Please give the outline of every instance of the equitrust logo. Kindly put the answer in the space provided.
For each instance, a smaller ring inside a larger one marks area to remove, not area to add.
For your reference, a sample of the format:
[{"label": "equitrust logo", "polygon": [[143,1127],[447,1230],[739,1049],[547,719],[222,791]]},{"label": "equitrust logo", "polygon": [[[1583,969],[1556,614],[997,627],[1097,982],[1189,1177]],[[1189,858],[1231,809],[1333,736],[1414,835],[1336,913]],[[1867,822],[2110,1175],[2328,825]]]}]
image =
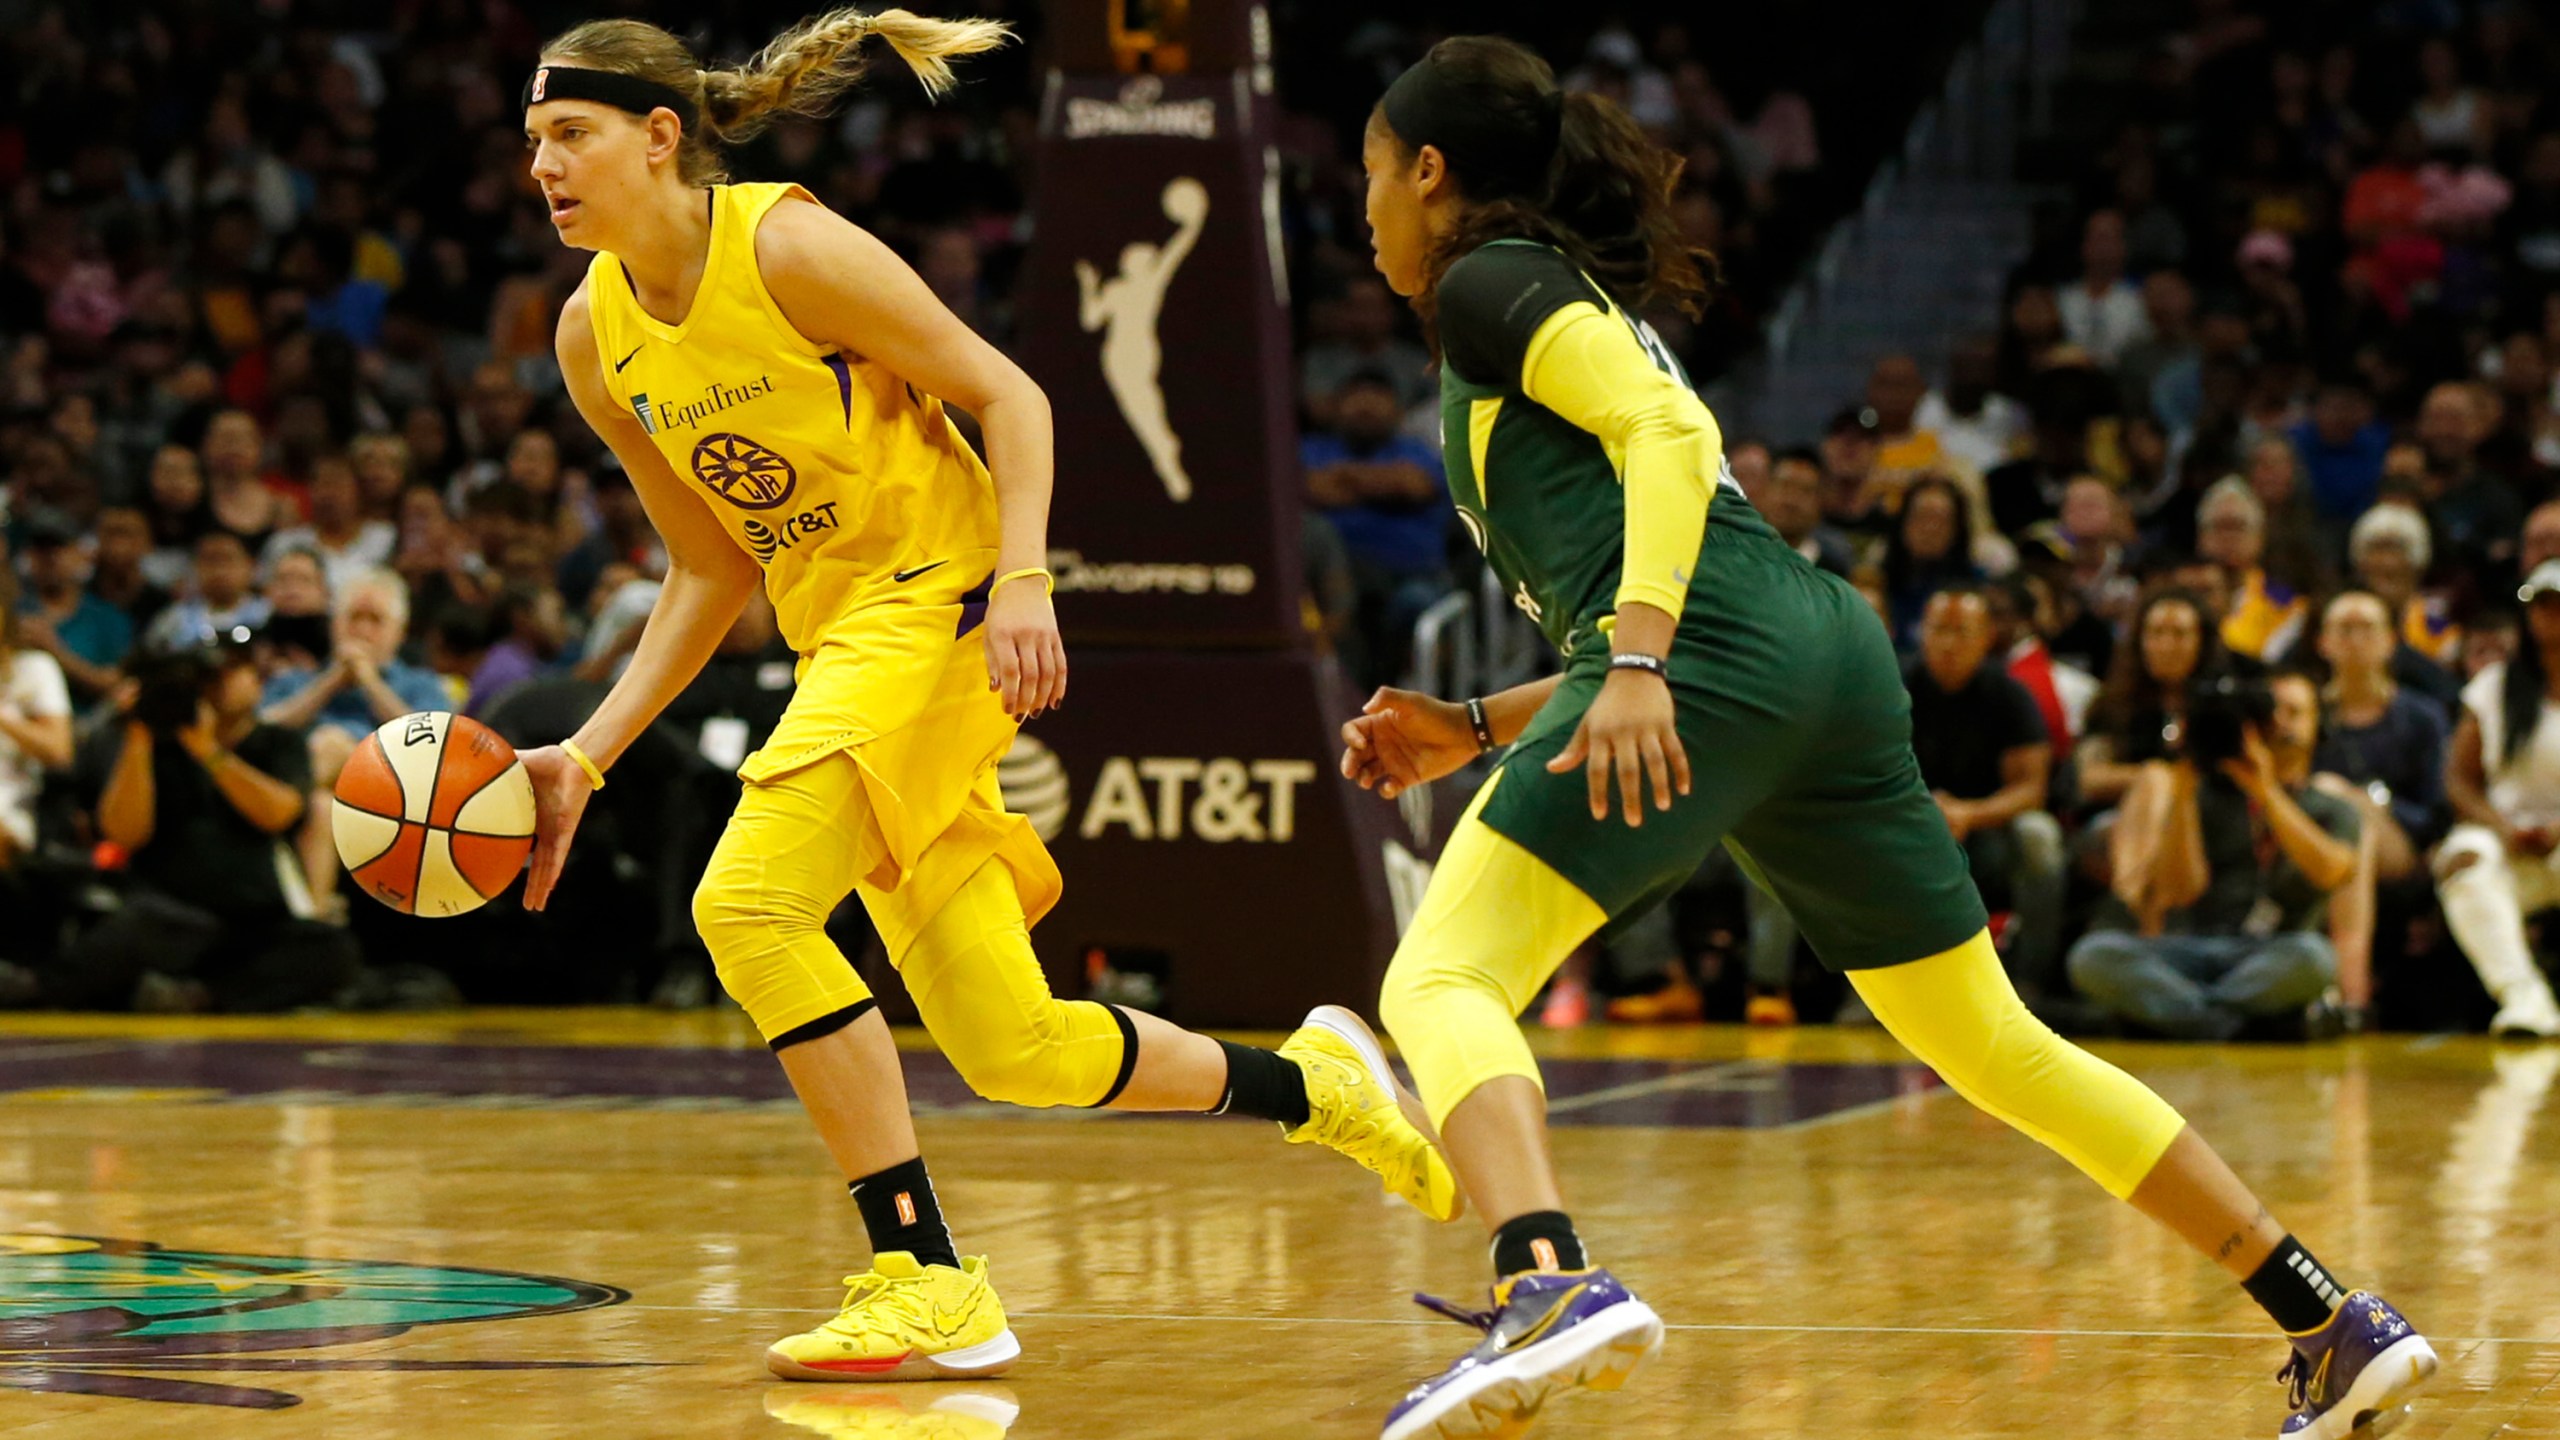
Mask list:
[{"label": "equitrust logo", "polygon": [[699,398],[683,402],[653,404],[648,393],[634,393],[631,402],[635,415],[648,434],[697,427],[706,419],[723,411],[773,392],[774,386],[769,376],[759,376],[756,380],[737,385],[713,382]]}]

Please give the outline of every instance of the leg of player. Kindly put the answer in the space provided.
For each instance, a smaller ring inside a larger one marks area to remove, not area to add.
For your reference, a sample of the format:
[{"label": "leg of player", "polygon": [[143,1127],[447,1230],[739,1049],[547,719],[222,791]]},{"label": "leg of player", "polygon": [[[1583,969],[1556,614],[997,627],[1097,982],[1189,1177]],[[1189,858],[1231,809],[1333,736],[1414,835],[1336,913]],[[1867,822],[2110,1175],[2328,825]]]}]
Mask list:
[{"label": "leg of player", "polygon": [[859,822],[859,775],[851,759],[839,757],[746,789],[695,894],[694,917],[723,981],[774,1049],[860,1208],[874,1255],[872,1269],[845,1279],[849,1291],[839,1314],[824,1325],[771,1346],[766,1361],[775,1374],[794,1379],[941,1379],[992,1375],[1008,1368],[1020,1352],[981,1258],[959,1256],[917,1145],[894,1044],[867,987],[824,932],[824,922],[872,860],[860,852],[873,828]]},{"label": "leg of player", "polygon": [[1337,1006],[1319,1007],[1277,1051],[1200,1036],[1149,1014],[1052,996],[1031,943],[1013,874],[1002,861],[988,860],[921,927],[897,963],[922,1020],[971,1087],[987,1098],[1035,1107],[1062,1106],[1243,1115],[1276,1122],[1291,1143],[1315,1143],[1337,1150],[1379,1175],[1386,1189],[1437,1220],[1453,1219],[1460,1202],[1455,1179],[1423,1128],[1420,1104],[1401,1090],[1374,1035],[1356,1015]]},{"label": "leg of player", "polygon": [[2295,1413],[2281,1432],[2285,1440],[2338,1440],[2396,1423],[2407,1394],[2438,1368],[2434,1351],[2395,1309],[2376,1295],[2342,1288],[2173,1109],[2131,1076],[2056,1036],[2020,1004],[1986,932],[1949,952],[1900,965],[1851,972],[1851,980],[1880,1022],[1966,1099],[2047,1146],[2222,1266],[2289,1336],[2294,1352],[2285,1369]]},{"label": "leg of player", "polygon": [[1607,918],[1593,901],[1543,862],[1480,822],[1490,784],[1455,830],[1386,978],[1380,1010],[1404,1052],[1457,1175],[1490,1230],[1496,1279],[1490,1308],[1480,1313],[1422,1296],[1422,1304],[1485,1332],[1485,1338],[1444,1372],[1411,1390],[1388,1415],[1384,1440],[1491,1433],[1529,1421],[1552,1396],[1573,1388],[1616,1389],[1659,1348],[1664,1330],[1658,1316],[1604,1269],[1593,1267],[1563,1204],[1546,1144],[1544,1087],[1516,1019],[1546,979]]}]

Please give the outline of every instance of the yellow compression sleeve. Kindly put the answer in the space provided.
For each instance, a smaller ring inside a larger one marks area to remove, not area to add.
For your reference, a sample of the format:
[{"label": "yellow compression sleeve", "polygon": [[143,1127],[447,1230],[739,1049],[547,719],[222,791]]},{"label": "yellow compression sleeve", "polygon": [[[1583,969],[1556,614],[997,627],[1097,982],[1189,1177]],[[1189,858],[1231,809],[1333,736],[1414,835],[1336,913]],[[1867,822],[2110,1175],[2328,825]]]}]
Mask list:
[{"label": "yellow compression sleeve", "polygon": [[1576,303],[1549,316],[1532,338],[1523,363],[1522,388],[1527,397],[1601,439],[1619,467],[1624,494],[1626,537],[1622,579],[1614,603],[1643,602],[1677,618],[1682,612],[1722,460],[1720,427],[1704,403],[1676,378],[1659,368],[1627,321],[1587,303]]}]

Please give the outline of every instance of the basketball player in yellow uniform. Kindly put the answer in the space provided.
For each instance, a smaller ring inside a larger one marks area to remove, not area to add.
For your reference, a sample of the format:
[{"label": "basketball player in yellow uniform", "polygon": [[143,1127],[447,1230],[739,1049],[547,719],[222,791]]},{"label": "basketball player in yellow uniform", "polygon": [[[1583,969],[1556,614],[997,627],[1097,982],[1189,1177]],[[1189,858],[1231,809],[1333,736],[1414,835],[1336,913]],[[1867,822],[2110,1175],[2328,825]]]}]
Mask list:
[{"label": "basketball player in yellow uniform", "polygon": [[[744,138],[774,113],[821,114],[856,76],[861,42],[882,39],[937,93],[952,83],[947,61],[1003,42],[1000,25],[840,10],[803,22],[738,70],[706,70],[674,35],[635,20],[590,22],[551,41],[523,92],[533,171],[563,242],[597,253],[558,323],[557,354],[573,402],[625,465],[670,555],[666,583],[627,670],[573,738],[523,755],[541,806],[527,906],[546,904],[586,800],[627,745],[695,675],[760,582],[799,661],[797,694],[769,743],[743,765],[744,794],[695,895],[694,916],[725,985],[768,1039],[854,1192],[876,1255],[835,1320],[772,1346],[768,1364],[785,1378],[938,1378],[995,1374],[1020,1353],[980,1258],[958,1256],[920,1158],[892,1038],[866,987],[821,928],[849,891],[861,895],[931,1034],[979,1094],[1027,1105],[1240,1113],[1279,1121],[1290,1141],[1325,1143],[1380,1174],[1390,1192],[1445,1220],[1459,1203],[1447,1165],[1409,1117],[1375,1038],[1350,1012],[1325,1006],[1277,1052],[1213,1041],[1140,1013],[1051,997],[1026,932],[1060,893],[1060,874],[1025,820],[1004,811],[993,769],[1022,720],[1061,703],[1068,675],[1043,568],[1052,467],[1050,410],[1039,388],[941,305],[890,249],[790,185],[724,184],[717,144]],[[979,418],[994,473],[951,428],[945,400]]]}]

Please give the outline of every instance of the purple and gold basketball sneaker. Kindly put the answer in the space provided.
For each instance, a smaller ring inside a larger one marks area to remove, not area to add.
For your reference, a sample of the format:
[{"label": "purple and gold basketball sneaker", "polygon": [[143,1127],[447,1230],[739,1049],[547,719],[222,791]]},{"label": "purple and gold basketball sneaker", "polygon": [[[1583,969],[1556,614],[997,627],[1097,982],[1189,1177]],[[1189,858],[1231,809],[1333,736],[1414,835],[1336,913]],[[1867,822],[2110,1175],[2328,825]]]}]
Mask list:
[{"label": "purple and gold basketball sneaker", "polygon": [[2277,1377],[2288,1383],[2295,1413],[2280,1430],[2280,1440],[2369,1440],[2393,1430],[2407,1414],[2406,1396],[2437,1371],[2440,1362],[2429,1344],[2391,1305],[2369,1292],[2352,1292],[2325,1326],[2293,1339],[2294,1353]]},{"label": "purple and gold basketball sneaker", "polygon": [[1602,1268],[1568,1272],[1526,1272],[1495,1285],[1492,1310],[1474,1313],[1433,1297],[1416,1295],[1419,1304],[1486,1332],[1485,1339],[1445,1371],[1410,1391],[1389,1414],[1381,1440],[1453,1440],[1457,1437],[1518,1437],[1526,1434],[1546,1401],[1569,1388],[1617,1390],[1660,1348],[1665,1328],[1659,1316]]}]

